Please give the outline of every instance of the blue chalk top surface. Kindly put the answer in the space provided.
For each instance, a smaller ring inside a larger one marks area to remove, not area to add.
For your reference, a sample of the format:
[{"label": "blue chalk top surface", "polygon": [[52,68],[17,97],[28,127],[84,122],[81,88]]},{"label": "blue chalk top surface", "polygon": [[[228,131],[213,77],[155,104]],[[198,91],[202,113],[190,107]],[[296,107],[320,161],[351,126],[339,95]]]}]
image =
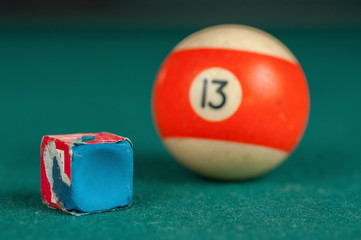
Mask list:
[{"label": "blue chalk top surface", "polygon": [[84,213],[91,212],[108,210],[113,208],[122,207],[129,205],[131,201],[133,192],[133,152],[131,144],[127,141],[121,141],[116,143],[87,144],[77,145],[73,146],[72,171],[71,188],[70,199],[66,202],[64,202],[66,209]]}]

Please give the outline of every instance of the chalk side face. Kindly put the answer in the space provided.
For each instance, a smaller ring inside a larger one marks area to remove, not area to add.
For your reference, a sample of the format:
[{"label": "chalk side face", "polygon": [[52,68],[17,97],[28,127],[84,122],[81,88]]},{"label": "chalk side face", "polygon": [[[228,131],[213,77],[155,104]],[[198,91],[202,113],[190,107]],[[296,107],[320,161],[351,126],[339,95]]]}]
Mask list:
[{"label": "chalk side face", "polygon": [[217,25],[194,33],[182,40],[170,53],[163,63],[155,80],[153,91],[153,117],[158,133],[169,152],[184,166],[204,176],[225,180],[244,180],[264,174],[273,169],[285,160],[292,152],[300,141],[308,121],[310,101],[307,81],[300,65],[296,58],[288,48],[276,38],[261,30],[243,25]]},{"label": "chalk side face", "polygon": [[102,211],[107,211],[116,209],[127,206],[131,203],[133,191],[133,152],[130,140],[113,134],[103,132],[101,133],[74,134],[62,135],[52,135],[43,137],[41,148],[41,186],[43,202],[50,207],[53,207],[74,215],[79,215]]}]

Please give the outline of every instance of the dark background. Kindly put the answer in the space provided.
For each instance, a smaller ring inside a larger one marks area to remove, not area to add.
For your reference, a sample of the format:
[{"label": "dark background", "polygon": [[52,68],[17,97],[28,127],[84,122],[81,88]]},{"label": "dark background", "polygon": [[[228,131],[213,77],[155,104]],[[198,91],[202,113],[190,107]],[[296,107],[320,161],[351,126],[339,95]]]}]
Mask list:
[{"label": "dark background", "polygon": [[[144,0],[126,1],[31,1],[0,1],[0,239],[61,239],[65,238],[110,239],[114,238],[147,239],[227,239],[235,238],[260,239],[361,239],[361,154],[360,150],[361,96],[361,1],[258,0],[252,1],[208,1],[198,0],[148,1]],[[204,27],[223,23],[237,23],[258,27],[276,36],[290,48],[301,63],[309,83],[311,98],[311,113],[308,127],[300,145],[287,161],[271,173],[251,181],[224,183],[201,178],[180,166],[164,149],[153,127],[150,105],[151,93],[154,78],[161,63],[171,49],[186,36]],[[41,203],[40,184],[40,143],[42,135],[107,131],[130,138],[134,142],[135,161],[133,205],[121,211],[75,217],[48,208]]]},{"label": "dark background", "polygon": [[36,23],[53,26],[62,25],[69,25],[76,26],[85,24],[92,26],[121,26],[129,28],[138,27],[161,28],[195,28],[224,23],[239,23],[267,28],[359,28],[361,24],[361,1],[349,0],[243,0],[167,0],[125,0],[121,1],[111,0],[80,0],[76,1],[66,0],[40,0],[36,1],[16,0],[1,0],[0,5],[0,18],[2,25],[17,24],[22,26]]}]

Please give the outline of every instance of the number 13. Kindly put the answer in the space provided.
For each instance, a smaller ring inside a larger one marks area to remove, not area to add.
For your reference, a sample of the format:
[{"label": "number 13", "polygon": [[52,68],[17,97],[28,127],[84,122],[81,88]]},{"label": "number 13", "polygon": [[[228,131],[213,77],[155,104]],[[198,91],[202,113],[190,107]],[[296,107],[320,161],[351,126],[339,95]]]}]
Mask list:
[{"label": "number 13", "polygon": [[226,96],[224,92],[223,93],[223,88],[228,84],[227,80],[224,80],[214,79],[210,82],[213,84],[219,84],[218,88],[216,89],[216,93],[218,93],[222,98],[222,100],[220,104],[216,105],[214,104],[210,101],[207,102],[207,91],[208,83],[208,79],[204,79],[203,81],[202,96],[201,107],[204,108],[207,106],[206,103],[209,103],[208,104],[208,106],[214,109],[219,109],[223,107],[225,105],[226,101]]}]

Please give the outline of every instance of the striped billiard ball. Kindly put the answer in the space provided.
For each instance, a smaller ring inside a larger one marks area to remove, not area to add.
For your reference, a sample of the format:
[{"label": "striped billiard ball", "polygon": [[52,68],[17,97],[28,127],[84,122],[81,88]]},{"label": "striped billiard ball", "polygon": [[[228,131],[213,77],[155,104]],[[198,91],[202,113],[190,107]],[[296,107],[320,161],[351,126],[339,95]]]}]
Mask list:
[{"label": "striped billiard ball", "polygon": [[307,124],[310,104],[307,81],[300,65],[289,49],[274,37],[258,29],[241,25],[219,25],[202,30],[189,36],[179,43],[170,53],[159,70],[154,84],[152,104],[153,118],[159,135],[169,152],[184,166],[202,175],[213,178],[227,180],[241,180],[261,175],[273,169],[288,157],[300,141]]}]

